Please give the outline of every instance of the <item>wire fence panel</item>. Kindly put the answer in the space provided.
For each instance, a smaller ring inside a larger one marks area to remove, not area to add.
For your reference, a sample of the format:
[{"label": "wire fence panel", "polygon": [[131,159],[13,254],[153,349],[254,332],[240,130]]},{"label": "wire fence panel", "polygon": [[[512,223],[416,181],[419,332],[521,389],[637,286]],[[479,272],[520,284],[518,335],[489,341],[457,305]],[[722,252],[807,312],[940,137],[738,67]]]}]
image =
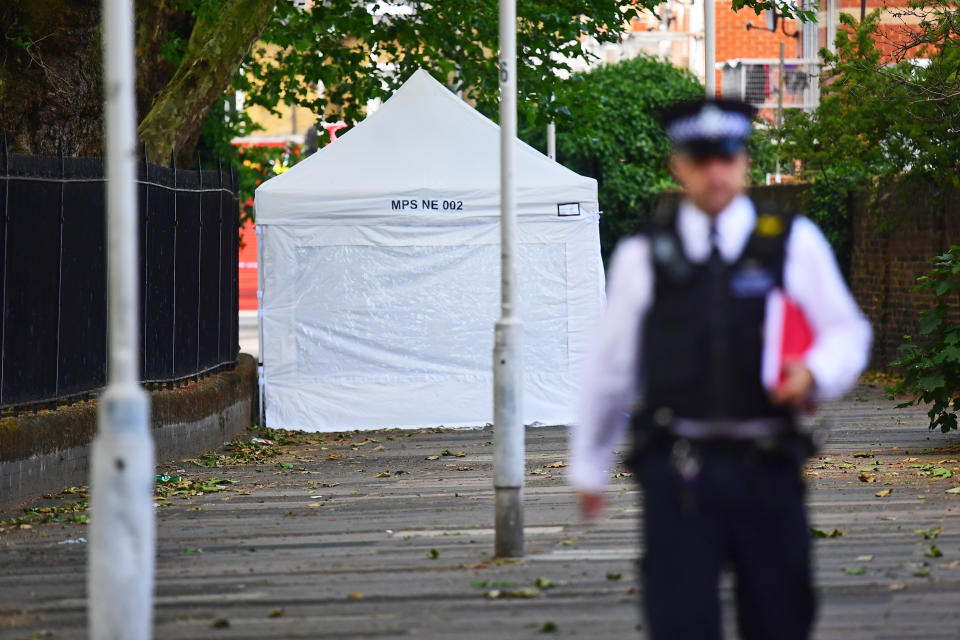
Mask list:
[{"label": "wire fence panel", "polygon": [[[60,209],[62,183],[58,180],[42,181],[10,181],[7,188],[6,259],[4,270],[4,303],[3,384],[0,394],[4,402],[20,403],[39,398],[48,398],[57,396],[60,251],[61,234]],[[24,158],[10,157],[10,171],[22,170],[29,175],[60,173],[55,160],[50,158]]]},{"label": "wire fence panel", "polygon": [[[59,358],[58,365],[59,379],[57,395],[76,395],[105,385],[107,365],[106,342],[106,229],[104,215],[91,215],[105,200],[103,181],[62,182],[63,195],[62,248],[60,289]],[[103,168],[100,160],[87,160],[82,163],[74,163],[75,174],[92,178],[102,174]]]},{"label": "wire fence panel", "polygon": [[197,371],[198,330],[197,311],[199,304],[200,206],[199,185],[194,172],[178,171],[177,186],[183,188],[176,191],[175,250],[174,292],[176,309],[174,331],[175,344],[174,357],[174,376],[178,378],[188,376]]},{"label": "wire fence panel", "polygon": [[[101,159],[7,155],[4,144],[0,158],[0,407],[35,405],[100,390],[107,380],[106,248],[105,183]],[[239,351],[237,321],[238,200],[233,172],[176,169],[142,162],[138,182],[139,211],[141,228],[139,256],[142,381],[172,382],[190,378],[233,364]]]},{"label": "wire fence panel", "polygon": [[[221,261],[223,250],[221,232],[222,217],[219,193],[215,191],[203,191],[200,195],[200,242],[199,271],[199,302],[197,310],[198,326],[198,360],[197,369],[203,371],[219,364],[220,330],[220,279],[223,275],[221,268]],[[203,171],[201,187],[205,189],[219,187],[217,173]],[[238,260],[238,253],[234,260]]]},{"label": "wire fence panel", "polygon": [[141,204],[146,215],[142,220],[142,252],[146,260],[143,304],[144,312],[144,345],[143,376],[145,380],[157,381],[174,378],[174,329],[176,312],[174,290],[176,224],[175,219],[176,194],[173,188],[172,171],[163,171],[161,167],[146,165],[148,180],[146,202]]}]

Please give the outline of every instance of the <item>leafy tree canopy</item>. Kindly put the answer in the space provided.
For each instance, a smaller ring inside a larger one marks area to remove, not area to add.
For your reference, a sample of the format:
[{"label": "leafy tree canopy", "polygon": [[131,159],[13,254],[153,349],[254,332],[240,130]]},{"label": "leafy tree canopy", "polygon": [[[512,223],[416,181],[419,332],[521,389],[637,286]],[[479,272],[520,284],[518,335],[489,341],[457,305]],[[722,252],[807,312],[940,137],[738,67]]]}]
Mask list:
[{"label": "leafy tree canopy", "polygon": [[821,50],[824,60],[821,103],[813,114],[795,113],[786,119],[784,155],[802,160],[807,179],[852,179],[879,185],[908,178],[943,193],[960,185],[960,137],[956,136],[960,122],[960,18],[957,0],[922,0],[894,13],[904,21],[904,28],[885,33],[880,30],[880,10],[874,11],[861,24],[845,13],[840,19],[847,28],[837,32],[835,55]]},{"label": "leafy tree canopy", "polygon": [[[366,99],[386,96],[417,67],[423,66],[481,104],[496,101],[497,0],[435,0],[429,3],[412,0],[323,0],[304,11],[289,0],[136,0],[139,132],[152,158],[167,158],[174,149],[183,161],[190,158],[207,119],[228,88],[247,89],[250,101],[273,109],[281,101],[309,106],[319,114],[335,113],[349,123],[359,118]],[[16,133],[12,150],[33,153],[54,153],[61,138],[67,142],[67,153],[90,153],[101,146],[99,105],[102,95],[99,0],[5,0],[0,11],[0,126]],[[549,99],[559,71],[566,69],[565,59],[582,54],[581,41],[590,37],[603,41],[617,38],[625,22],[640,12],[656,8],[657,0],[518,0],[519,90],[525,110],[539,110],[544,121],[552,116]],[[742,4],[758,11],[776,5],[786,13],[794,11],[786,0],[747,0]],[[320,82],[325,90],[320,98],[308,89]]]}]

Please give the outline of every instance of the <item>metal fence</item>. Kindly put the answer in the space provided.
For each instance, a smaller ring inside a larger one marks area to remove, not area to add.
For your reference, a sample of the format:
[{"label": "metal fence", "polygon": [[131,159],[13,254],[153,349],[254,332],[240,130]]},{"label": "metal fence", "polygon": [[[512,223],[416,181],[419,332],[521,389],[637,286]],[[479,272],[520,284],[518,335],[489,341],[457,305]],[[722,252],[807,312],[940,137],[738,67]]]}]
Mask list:
[{"label": "metal fence", "polygon": [[[102,158],[40,157],[7,154],[5,139],[0,152],[0,408],[18,407],[76,397],[99,389],[106,384],[107,358],[105,183]],[[140,162],[138,200],[140,219],[139,271],[142,381],[155,383],[183,381],[234,364],[238,351],[238,206],[236,177],[233,171],[171,168]]]}]

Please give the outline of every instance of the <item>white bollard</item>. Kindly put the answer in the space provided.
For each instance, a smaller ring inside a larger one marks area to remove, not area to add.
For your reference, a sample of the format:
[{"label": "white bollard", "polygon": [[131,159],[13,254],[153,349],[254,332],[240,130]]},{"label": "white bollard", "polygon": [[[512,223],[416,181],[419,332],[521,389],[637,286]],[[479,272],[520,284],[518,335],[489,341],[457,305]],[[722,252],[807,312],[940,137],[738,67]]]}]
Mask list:
[{"label": "white bollard", "polygon": [[152,608],[155,538],[153,495],[154,477],[154,446],[148,430],[149,406],[147,394],[135,385],[124,387],[111,387],[100,398],[98,432],[92,444],[89,553],[87,586],[89,597],[88,619],[89,637],[93,640],[147,640],[152,637]]}]

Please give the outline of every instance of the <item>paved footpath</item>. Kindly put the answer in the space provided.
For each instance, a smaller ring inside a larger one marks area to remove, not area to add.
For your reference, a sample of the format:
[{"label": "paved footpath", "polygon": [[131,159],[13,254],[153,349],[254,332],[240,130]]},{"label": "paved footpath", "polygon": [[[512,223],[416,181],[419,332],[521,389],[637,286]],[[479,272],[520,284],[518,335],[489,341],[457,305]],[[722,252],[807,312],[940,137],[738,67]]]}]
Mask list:
[{"label": "paved footpath", "polygon": [[[558,427],[531,428],[527,435],[526,558],[515,562],[492,561],[491,429],[289,435],[290,442],[277,447],[246,445],[200,458],[197,462],[167,462],[160,469],[186,479],[163,484],[158,502],[158,546],[155,638],[159,640],[197,638],[505,638],[563,637],[595,639],[641,637],[634,569],[640,496],[629,477],[612,478],[610,514],[590,527],[577,522],[571,495],[565,484],[566,430]],[[816,541],[816,569],[822,604],[816,637],[826,639],[960,638],[960,495],[944,492],[960,483],[960,436],[927,432],[922,411],[896,409],[877,390],[860,387],[857,398],[826,408],[837,424],[823,454],[807,466],[813,526],[825,534],[839,533]],[[85,536],[84,511],[68,506],[84,497],[84,487],[36,502],[33,513],[0,513],[0,629],[0,638],[85,638],[85,544],[64,542]],[[724,590],[730,639],[734,637],[728,584]]]}]

